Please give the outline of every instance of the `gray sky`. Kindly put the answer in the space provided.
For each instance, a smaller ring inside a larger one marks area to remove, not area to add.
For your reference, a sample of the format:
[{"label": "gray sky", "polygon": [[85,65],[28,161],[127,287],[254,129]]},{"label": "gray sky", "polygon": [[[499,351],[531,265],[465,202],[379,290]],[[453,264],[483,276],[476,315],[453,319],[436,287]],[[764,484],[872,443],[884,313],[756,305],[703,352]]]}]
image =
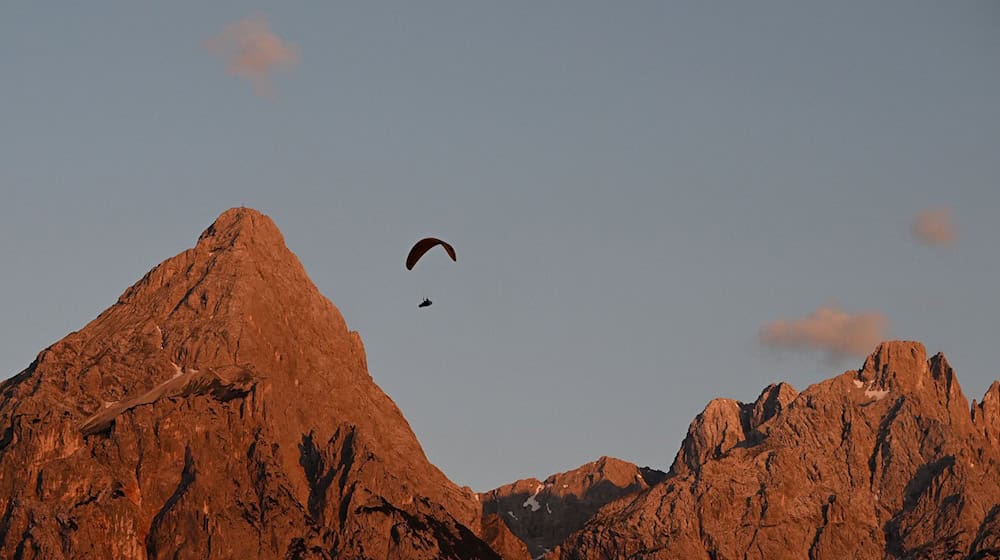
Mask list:
[{"label": "gray sky", "polygon": [[[156,263],[188,247],[221,210],[245,203],[272,216],[314,280],[365,340],[372,376],[401,407],[432,460],[455,481],[482,490],[520,478],[562,471],[605,454],[666,470],[692,417],[716,395],[752,401],[766,384],[785,379],[798,389],[857,365],[858,328],[921,342],[948,355],[969,398],[978,398],[998,372],[1000,258],[1000,4],[993,2],[354,2],[350,3],[168,2],[152,7],[124,2],[18,3],[5,7],[0,23],[0,330],[0,376],[25,368],[38,351],[89,321]],[[427,234],[453,242],[459,263],[433,252],[408,274],[401,263],[411,242]],[[914,222],[923,211],[951,219],[951,241]],[[432,309],[415,309],[424,295],[436,300]]]}]

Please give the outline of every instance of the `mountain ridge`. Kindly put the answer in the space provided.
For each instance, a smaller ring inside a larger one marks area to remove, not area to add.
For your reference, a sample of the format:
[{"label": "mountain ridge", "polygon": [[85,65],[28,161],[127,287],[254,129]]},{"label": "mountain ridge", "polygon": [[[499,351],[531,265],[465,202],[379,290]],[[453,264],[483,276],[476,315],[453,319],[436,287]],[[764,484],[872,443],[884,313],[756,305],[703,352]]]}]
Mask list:
[{"label": "mountain ridge", "polygon": [[721,406],[714,401],[694,420],[669,477],[647,491],[609,503],[550,556],[563,559],[614,556],[654,559],[684,557],[743,558],[948,558],[963,559],[1000,557],[997,516],[1000,511],[1000,454],[991,435],[996,433],[995,395],[987,391],[991,405],[973,407],[966,401],[954,372],[941,353],[928,359],[923,344],[910,341],[890,341],[881,344],[859,368],[812,385],[784,404],[784,408],[753,429],[754,438],[732,437],[747,405]]},{"label": "mountain ridge", "polygon": [[604,505],[619,498],[646,490],[663,479],[667,473],[646,467],[641,467],[613,457],[603,456],[596,460],[567,471],[553,474],[542,480],[534,478],[523,479],[480,494],[484,519],[495,518],[507,525],[511,533],[526,544],[531,557],[539,557],[562,543],[567,536],[579,529]]}]

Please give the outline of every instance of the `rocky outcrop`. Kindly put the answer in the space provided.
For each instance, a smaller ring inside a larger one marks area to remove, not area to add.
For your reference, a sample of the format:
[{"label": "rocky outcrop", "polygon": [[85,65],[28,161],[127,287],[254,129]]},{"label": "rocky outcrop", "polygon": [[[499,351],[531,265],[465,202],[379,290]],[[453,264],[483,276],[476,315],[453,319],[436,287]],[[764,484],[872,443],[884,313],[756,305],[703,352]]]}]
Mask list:
[{"label": "rocky outcrop", "polygon": [[527,546],[523,541],[513,534],[501,516],[497,514],[488,514],[483,516],[481,537],[505,560],[528,560],[532,558]]},{"label": "rocky outcrop", "polygon": [[885,342],[857,369],[812,386],[796,396],[788,387],[769,398],[767,389],[752,407],[733,401],[714,401],[694,420],[669,477],[649,490],[611,502],[595,515],[582,530],[570,536],[551,557],[569,559],[625,557],[638,559],[699,558],[734,559],[864,558],[950,559],[999,557],[1000,454],[997,447],[998,405],[997,384],[971,412],[954,373],[942,354],[928,359],[919,342]]},{"label": "rocky outcrop", "polygon": [[609,457],[603,457],[573,470],[551,475],[543,481],[533,478],[520,480],[480,495],[485,519],[499,518],[509,527],[511,532],[527,544],[532,557],[537,557],[555,548],[569,535],[580,528],[604,505],[616,499],[645,490],[663,479],[665,473]]},{"label": "rocky outcrop", "polygon": [[974,399],[972,403],[972,421],[978,432],[988,441],[995,446],[1000,446],[1000,382],[994,381],[985,394],[981,402],[977,403]]},{"label": "rocky outcrop", "polygon": [[713,399],[693,421],[670,470],[671,474],[680,474],[698,470],[700,466],[708,460],[721,457],[736,446],[754,443],[766,434],[768,421],[782,411],[798,395],[793,387],[785,383],[771,385],[764,389],[756,401],[752,403],[744,403],[730,399],[721,398]]},{"label": "rocky outcrop", "polygon": [[43,351],[24,372],[0,384],[0,558],[405,558],[498,558],[479,537],[480,506],[471,490],[458,488],[428,461],[399,409],[369,376],[360,336],[348,329],[339,311],[319,293],[269,217],[243,207],[225,212],[201,236],[196,246],[158,265],[91,323]]}]

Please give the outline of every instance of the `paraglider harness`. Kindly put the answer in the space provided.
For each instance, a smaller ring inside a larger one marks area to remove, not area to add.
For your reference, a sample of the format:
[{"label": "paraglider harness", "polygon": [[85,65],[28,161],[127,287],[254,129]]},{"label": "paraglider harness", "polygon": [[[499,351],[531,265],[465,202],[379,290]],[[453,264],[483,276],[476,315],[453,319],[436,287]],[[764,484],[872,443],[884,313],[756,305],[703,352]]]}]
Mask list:
[{"label": "paraglider harness", "polygon": [[418,305],[418,308],[423,308],[431,306],[433,302],[427,298],[423,298],[425,299]]}]

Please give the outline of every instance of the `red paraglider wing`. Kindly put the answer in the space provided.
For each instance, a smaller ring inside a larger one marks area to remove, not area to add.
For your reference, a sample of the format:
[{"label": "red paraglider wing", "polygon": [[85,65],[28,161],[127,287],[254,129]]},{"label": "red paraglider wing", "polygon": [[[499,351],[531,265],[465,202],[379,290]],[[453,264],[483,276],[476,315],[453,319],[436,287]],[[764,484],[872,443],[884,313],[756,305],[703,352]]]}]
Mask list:
[{"label": "red paraglider wing", "polygon": [[415,265],[426,252],[437,245],[441,245],[453,261],[457,261],[456,254],[454,248],[448,243],[436,238],[424,238],[417,242],[411,249],[406,259],[406,268],[411,271]]}]

